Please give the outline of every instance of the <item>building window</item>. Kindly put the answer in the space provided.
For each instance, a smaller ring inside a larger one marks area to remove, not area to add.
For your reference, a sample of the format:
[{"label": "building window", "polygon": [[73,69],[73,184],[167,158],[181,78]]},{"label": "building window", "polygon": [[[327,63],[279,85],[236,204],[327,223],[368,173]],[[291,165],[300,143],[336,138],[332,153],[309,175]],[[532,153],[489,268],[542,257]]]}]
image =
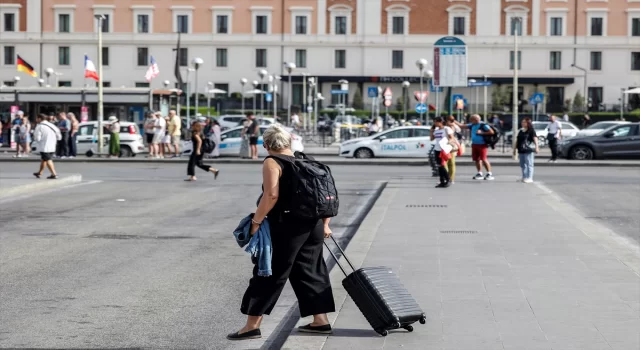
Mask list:
[{"label": "building window", "polygon": [[109,33],[110,31],[110,16],[107,14],[102,14],[104,17],[103,21],[102,19],[102,24],[101,31],[104,33]]},{"label": "building window", "polygon": [[510,25],[510,35],[514,36],[516,32],[518,36],[522,36],[522,20],[519,18],[511,18]]},{"label": "building window", "polygon": [[296,49],[295,54],[295,63],[297,67],[302,68],[306,68],[307,66],[307,53],[306,49]]},{"label": "building window", "polygon": [[563,34],[563,18],[561,17],[552,17],[550,20],[550,35],[553,36],[562,36]]},{"label": "building window", "polygon": [[177,24],[177,32],[182,33],[189,33],[189,16],[187,15],[178,15],[176,16]]},{"label": "building window", "polygon": [[392,19],[392,33],[397,35],[401,35],[404,34],[404,22],[405,18],[401,16],[394,16]]},{"label": "building window", "polygon": [[[510,51],[510,70],[514,70],[514,51]],[[521,51],[518,51],[517,57],[518,55],[518,60],[517,69],[519,70],[521,69],[521,65],[522,57]]]},{"label": "building window", "polygon": [[15,21],[16,15],[13,13],[4,13],[4,31],[7,32],[15,32],[16,30],[16,25]]},{"label": "building window", "polygon": [[590,69],[596,71],[600,71],[602,68],[602,52],[596,51],[592,52],[590,52]]},{"label": "building window", "polygon": [[636,71],[640,70],[640,52],[632,52],[631,55],[631,70]]},{"label": "building window", "polygon": [[[102,83],[105,88],[111,87],[111,82],[107,82],[103,81]],[[96,81],[96,86],[97,88],[98,84]]]},{"label": "building window", "polygon": [[137,66],[147,66],[149,61],[148,60],[148,56],[149,56],[148,52],[148,48],[138,48],[137,51]]},{"label": "building window", "polygon": [[59,81],[58,84],[59,87],[70,87],[72,86],[71,81]]},{"label": "building window", "polygon": [[454,17],[454,21],[453,26],[454,24],[453,33],[455,35],[465,35],[465,17]]},{"label": "building window", "polygon": [[632,18],[631,29],[631,36],[640,36],[640,18]]},{"label": "building window", "polygon": [[15,51],[15,47],[13,46],[4,46],[3,52],[4,54],[4,59],[3,61],[4,65],[15,65],[15,58],[16,56]]},{"label": "building window", "polygon": [[268,16],[264,15],[259,15],[257,16],[256,17],[256,34],[267,34],[268,32]]},{"label": "building window", "polygon": [[295,33],[298,34],[307,34],[307,16],[296,16],[295,19]]},{"label": "building window", "polygon": [[267,50],[265,49],[256,49],[256,67],[259,68],[266,68],[267,66]]},{"label": "building window", "polygon": [[347,17],[345,16],[336,16],[335,19],[335,34],[338,35],[346,35],[347,33]]},{"label": "building window", "polygon": [[227,67],[227,49],[225,48],[220,48],[216,49],[216,67]]},{"label": "building window", "polygon": [[551,51],[550,54],[550,70],[561,70],[561,52],[559,51]]},{"label": "building window", "polygon": [[149,15],[145,14],[141,14],[137,16],[137,32],[140,33],[149,33]]},{"label": "building window", "polygon": [[602,104],[603,100],[603,88],[601,87],[589,87],[588,90],[588,105],[589,111],[597,111],[599,110],[599,106]]},{"label": "building window", "polygon": [[58,17],[58,32],[63,33],[69,33],[70,31],[70,15],[68,14],[59,14]]},{"label": "building window", "polygon": [[590,35],[593,36],[603,36],[603,18],[601,17],[592,17],[591,20],[591,26]]},{"label": "building window", "polygon": [[229,19],[228,15],[217,15],[216,18],[216,33],[221,34],[228,34],[228,19]]},{"label": "building window", "polygon": [[102,47],[102,62],[103,66],[109,66],[109,47]]},{"label": "building window", "polygon": [[392,68],[395,69],[403,69],[403,51],[401,50],[393,50],[392,53]]},{"label": "building window", "polygon": [[228,92],[225,94],[228,94],[230,90],[229,89],[229,84],[223,83],[218,83],[214,84],[214,89],[217,89],[222,90]]},{"label": "building window", "polygon": [[188,48],[180,48],[179,55],[179,66],[185,67],[189,65],[189,61]]},{"label": "building window", "polygon": [[146,88],[150,87],[150,83],[146,82],[136,82],[135,85],[136,88]]},{"label": "building window", "polygon": [[5,81],[1,84],[8,87],[12,87],[15,86],[15,81],[11,80],[12,81]]},{"label": "building window", "polygon": [[59,65],[64,66],[71,64],[70,63],[70,48],[68,47],[59,47]]},{"label": "building window", "polygon": [[346,50],[335,50],[335,68],[342,69],[346,68]]}]

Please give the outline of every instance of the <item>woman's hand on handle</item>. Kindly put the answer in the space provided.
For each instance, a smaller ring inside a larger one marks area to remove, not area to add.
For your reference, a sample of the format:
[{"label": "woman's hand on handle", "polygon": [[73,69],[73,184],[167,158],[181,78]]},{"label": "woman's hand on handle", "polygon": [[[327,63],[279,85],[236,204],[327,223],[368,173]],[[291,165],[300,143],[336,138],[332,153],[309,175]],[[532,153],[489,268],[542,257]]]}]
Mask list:
[{"label": "woman's hand on handle", "polygon": [[329,226],[330,218],[326,218],[322,220],[324,221],[323,222],[324,238],[328,238],[331,236],[332,232],[331,228]]}]

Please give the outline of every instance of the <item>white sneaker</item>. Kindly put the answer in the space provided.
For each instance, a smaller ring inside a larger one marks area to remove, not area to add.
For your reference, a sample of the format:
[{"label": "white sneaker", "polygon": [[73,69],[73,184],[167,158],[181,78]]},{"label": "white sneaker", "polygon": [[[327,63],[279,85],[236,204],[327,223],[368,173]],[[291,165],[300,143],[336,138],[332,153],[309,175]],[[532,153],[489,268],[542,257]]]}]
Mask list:
[{"label": "white sneaker", "polygon": [[487,174],[484,178],[484,180],[493,180],[495,179],[492,174]]},{"label": "white sneaker", "polygon": [[479,180],[483,179],[483,175],[480,173],[476,174],[473,178],[473,180]]},{"label": "white sneaker", "polygon": [[526,183],[533,183],[533,180],[531,179],[524,179],[523,182]]},{"label": "white sneaker", "polygon": [[524,182],[524,179],[522,178],[520,178],[515,181],[517,182]]},{"label": "white sneaker", "polygon": [[69,157],[63,156],[62,155],[61,159],[66,159]]}]

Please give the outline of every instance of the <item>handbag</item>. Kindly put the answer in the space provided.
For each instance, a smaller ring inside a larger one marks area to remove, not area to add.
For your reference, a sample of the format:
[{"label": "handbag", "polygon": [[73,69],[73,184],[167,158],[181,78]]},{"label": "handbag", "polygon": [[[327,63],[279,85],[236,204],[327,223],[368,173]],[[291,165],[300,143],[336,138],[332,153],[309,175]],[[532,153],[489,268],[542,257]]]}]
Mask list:
[{"label": "handbag", "polygon": [[458,143],[459,145],[457,152],[457,156],[462,156],[464,154],[465,150],[465,145],[462,143]]}]

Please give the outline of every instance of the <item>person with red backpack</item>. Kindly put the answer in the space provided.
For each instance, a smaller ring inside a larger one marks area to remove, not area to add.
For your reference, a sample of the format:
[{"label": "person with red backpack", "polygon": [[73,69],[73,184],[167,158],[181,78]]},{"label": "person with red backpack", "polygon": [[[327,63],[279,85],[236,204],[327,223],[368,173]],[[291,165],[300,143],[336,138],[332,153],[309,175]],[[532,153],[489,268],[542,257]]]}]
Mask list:
[{"label": "person with red backpack", "polygon": [[[472,147],[472,158],[476,165],[477,173],[473,178],[475,180],[494,180],[492,172],[491,165],[488,160],[488,150],[490,146],[494,148],[498,138],[499,137],[494,127],[481,122],[480,116],[476,114],[471,116],[469,124],[455,123],[463,129],[468,129],[471,131]],[[482,168],[482,164],[488,173],[483,177]]]}]

